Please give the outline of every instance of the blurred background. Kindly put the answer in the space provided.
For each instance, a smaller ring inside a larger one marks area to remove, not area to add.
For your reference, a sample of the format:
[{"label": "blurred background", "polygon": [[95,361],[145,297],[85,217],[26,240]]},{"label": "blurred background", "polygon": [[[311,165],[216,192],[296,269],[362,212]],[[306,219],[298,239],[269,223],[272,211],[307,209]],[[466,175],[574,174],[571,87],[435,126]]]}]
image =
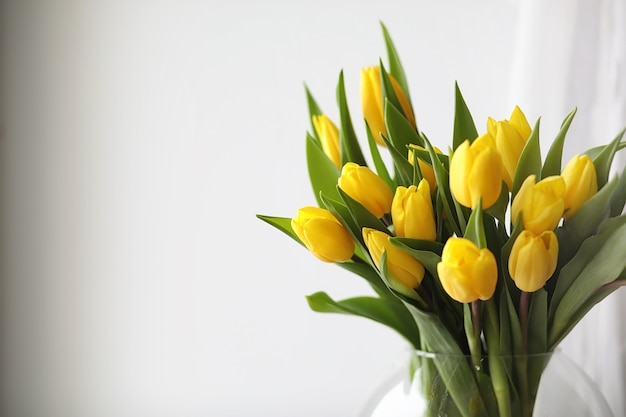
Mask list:
[{"label": "blurred background", "polygon": [[[487,116],[504,120],[518,103],[532,124],[541,116],[542,140],[551,142],[567,112],[578,106],[565,157],[612,139],[626,123],[625,1],[452,0],[236,1],[29,1],[0,2],[0,152],[1,310],[2,415],[42,417],[357,416],[398,365],[407,344],[390,330],[361,318],[311,313],[304,296],[323,289],[336,299],[372,293],[360,278],[316,259],[284,235],[254,217],[257,213],[291,218],[301,206],[315,204],[306,170],[304,140],[309,124],[304,88],[305,82],[324,111],[337,121],[335,90],[340,69],[344,71],[348,99],[358,136],[365,139],[358,96],[360,69],[386,59],[380,21],[388,27],[407,73],[418,124],[435,144],[445,150],[452,134],[454,81],[458,81],[480,131],[485,131]],[[626,303],[622,290],[593,312],[564,345],[600,384],[617,415],[623,415],[626,333],[622,320]]]}]

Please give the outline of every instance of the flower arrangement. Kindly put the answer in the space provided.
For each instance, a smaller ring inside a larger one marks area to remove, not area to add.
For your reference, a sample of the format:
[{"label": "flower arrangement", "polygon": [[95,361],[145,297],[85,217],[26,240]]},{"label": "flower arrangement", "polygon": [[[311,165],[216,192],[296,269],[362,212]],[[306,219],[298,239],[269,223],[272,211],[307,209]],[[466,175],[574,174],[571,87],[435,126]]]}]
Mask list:
[{"label": "flower arrangement", "polygon": [[[539,147],[539,120],[531,127],[521,109],[516,106],[508,120],[488,119],[484,133],[479,133],[457,84],[452,142],[446,153],[432,145],[425,133],[418,128],[411,104],[407,79],[393,43],[383,24],[389,71],[383,64],[361,71],[361,99],[372,168],[366,161],[352,123],[341,72],[337,89],[339,127],[324,113],[306,88],[312,130],[305,136],[308,171],[318,207],[301,207],[293,218],[257,215],[307,248],[318,260],[332,262],[368,281],[376,295],[336,301],[322,291],[306,297],[313,311],[353,314],[374,320],[399,332],[415,349],[470,358],[462,363],[434,363],[454,402],[452,416],[530,416],[544,363],[528,361],[529,355],[551,352],[592,307],[626,282],[626,216],[621,214],[626,203],[626,175],[610,175],[615,153],[626,145],[621,141],[624,131],[606,145],[585,150],[561,167],[564,141],[577,110],[566,116],[544,159]],[[381,149],[389,152],[392,167],[382,159]]]}]

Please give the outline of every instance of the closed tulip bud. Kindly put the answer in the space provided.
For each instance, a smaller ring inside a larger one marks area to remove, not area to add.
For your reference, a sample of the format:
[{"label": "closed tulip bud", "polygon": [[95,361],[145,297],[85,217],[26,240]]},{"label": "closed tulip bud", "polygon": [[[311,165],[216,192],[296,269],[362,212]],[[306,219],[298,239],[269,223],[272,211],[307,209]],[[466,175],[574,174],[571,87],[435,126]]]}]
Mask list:
[{"label": "closed tulip bud", "polygon": [[562,177],[558,176],[552,176],[545,178],[535,184],[536,176],[531,174],[523,183],[512,203],[512,220],[516,222],[521,212],[523,229],[538,235],[545,231],[550,231],[556,228],[563,214],[564,206],[565,183]]},{"label": "closed tulip bud", "polygon": [[561,175],[565,182],[565,212],[563,217],[567,219],[571,217],[587,200],[597,193],[598,189],[597,180],[597,175],[595,166],[588,155],[575,155],[568,163],[565,167]]},{"label": "closed tulip bud", "polygon": [[368,228],[363,228],[363,237],[365,244],[376,267],[380,270],[381,268],[380,262],[383,251],[386,253],[387,268],[393,278],[397,279],[402,285],[412,289],[417,288],[421,283],[424,276],[425,270],[422,264],[412,256],[398,247],[394,246],[390,241],[391,236],[381,231]]},{"label": "closed tulip bud", "polygon": [[488,133],[477,138],[471,145],[468,139],[456,148],[450,163],[450,189],[456,200],[465,207],[474,208],[482,197],[482,208],[485,209],[493,205],[498,199],[502,186],[502,161],[499,153],[496,148],[494,140]]},{"label": "closed tulip bud", "polygon": [[487,249],[481,249],[468,239],[452,237],[447,240],[443,250],[441,260],[436,267],[442,286],[451,298],[462,303],[469,303],[479,299],[486,300],[492,297],[496,287],[498,272],[495,256]]},{"label": "closed tulip bud", "polygon": [[[427,180],[429,184],[431,195],[434,194],[436,186],[436,179],[433,167],[429,164],[422,160],[423,159],[418,158],[418,165],[423,178]],[[413,166],[414,162],[414,153],[413,149],[417,150],[421,150],[425,151],[426,149],[420,146],[411,144],[408,151],[408,160]],[[435,152],[442,155],[442,152],[436,147],[434,147]]]},{"label": "closed tulip bud", "polygon": [[531,133],[531,128],[524,113],[523,114],[522,110],[516,105],[509,119],[509,123],[516,128],[521,137],[526,141],[529,137]]},{"label": "closed tulip bud", "polygon": [[[381,82],[381,71],[379,66],[361,69],[361,88],[360,86],[362,108],[364,117],[368,124],[371,132],[377,143],[384,146],[384,143],[380,137],[380,131],[386,136],[387,134],[384,117],[384,106]],[[401,108],[410,124],[414,127],[416,126],[413,112],[409,102],[397,81],[388,73],[395,94],[401,106]]]},{"label": "closed tulip bud", "polygon": [[361,166],[353,162],[345,163],[338,181],[339,187],[350,197],[361,204],[370,212],[379,218],[390,211],[393,197],[393,192],[384,180],[377,175],[367,167]]},{"label": "closed tulip bud", "polygon": [[313,115],[312,121],[321,141],[322,149],[327,156],[335,165],[339,169],[341,169],[340,137],[339,131],[335,124],[325,115]]},{"label": "closed tulip bud", "polygon": [[516,239],[512,248],[508,264],[509,272],[517,287],[521,290],[527,292],[533,292],[543,287],[548,279],[552,276],[557,266],[558,250],[558,241],[555,233],[551,231],[547,231],[537,235],[524,229]]},{"label": "closed tulip bud", "polygon": [[413,185],[407,188],[402,186],[397,187],[393,200],[391,209],[391,213],[396,236],[427,240],[436,240],[436,230],[434,214],[428,180],[422,179],[418,186]]},{"label": "closed tulip bud", "polygon": [[497,122],[490,118],[488,123],[489,125],[489,132],[495,140],[496,146],[501,156],[503,168],[502,173],[502,178],[508,186],[509,190],[512,189],[512,185],[515,174],[521,153],[526,143],[527,138],[522,137],[517,129],[508,121],[499,121]]},{"label": "closed tulip bud", "polygon": [[325,262],[342,262],[351,258],[354,252],[355,245],[351,236],[348,232],[330,211],[316,207],[304,207],[298,210],[297,216],[292,219],[291,223],[292,229],[305,246],[319,259]]}]

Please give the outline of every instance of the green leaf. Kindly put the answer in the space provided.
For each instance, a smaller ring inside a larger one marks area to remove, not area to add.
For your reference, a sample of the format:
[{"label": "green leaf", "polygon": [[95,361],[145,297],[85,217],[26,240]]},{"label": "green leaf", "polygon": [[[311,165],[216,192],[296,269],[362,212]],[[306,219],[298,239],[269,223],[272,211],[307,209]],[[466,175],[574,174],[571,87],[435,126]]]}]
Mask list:
[{"label": "green leaf", "polygon": [[478,136],[476,127],[470,112],[462,95],[457,82],[455,82],[455,111],[454,120],[453,143],[453,149],[455,149],[466,140],[473,142]]},{"label": "green leaf", "polygon": [[380,296],[388,298],[395,298],[381,278],[376,268],[368,263],[346,262],[336,264],[339,265],[338,266],[364,278]]},{"label": "green leaf", "polygon": [[610,206],[610,211],[609,216],[614,217],[619,215],[623,212],[626,201],[626,176],[623,172],[619,177],[617,186],[611,197]]},{"label": "green leaf", "polygon": [[614,156],[619,146],[621,139],[626,131],[625,127],[615,138],[610,144],[605,147],[593,161],[596,169],[598,185],[599,190],[608,182],[610,171]]},{"label": "green leaf", "polygon": [[404,154],[406,160],[408,157],[408,145],[413,144],[418,145],[423,147],[423,140],[405,117],[395,105],[390,101],[386,99],[384,108],[385,112],[385,122],[386,124],[388,137],[394,148]]},{"label": "green leaf", "polygon": [[563,330],[569,328],[569,323],[574,313],[602,286],[617,279],[626,267],[626,257],[623,252],[626,245],[626,216],[621,216],[608,219],[601,226],[598,234],[585,240],[576,254],[569,263],[562,268],[558,277],[557,285],[551,301],[549,318],[552,324],[550,330],[550,343],[559,338]]},{"label": "green leaf", "polygon": [[425,136],[423,136],[425,146],[428,151],[432,163],[437,185],[436,190],[444,209],[446,216],[445,220],[451,231],[458,236],[464,235],[461,228],[454,220],[458,214],[451,209],[456,205],[452,198],[449,183],[449,174],[439,158],[439,156],[430,142]]},{"label": "green leaf", "polygon": [[[608,145],[603,145],[594,147],[589,149],[582,153],[587,155],[593,160],[597,158],[607,146],[610,146],[610,144]],[[619,151],[625,148],[626,146],[626,142],[620,142],[617,147],[617,151]]]},{"label": "green leaf", "polygon": [[381,83],[382,95],[382,99],[383,103],[389,102],[400,111],[404,118],[407,116],[402,108],[401,104],[393,86],[392,82],[381,59],[379,63],[380,69]]},{"label": "green leaf", "polygon": [[388,170],[382,158],[376,142],[370,130],[369,126],[365,120],[365,122],[369,148],[376,171],[378,176],[382,178],[392,190],[395,190],[396,184],[389,174]]},{"label": "green leaf", "polygon": [[561,173],[562,154],[566,135],[569,128],[578,109],[574,108],[566,117],[562,123],[559,131],[549,150],[545,160],[541,174],[541,179],[554,175],[560,175]]},{"label": "green leaf", "polygon": [[556,231],[559,243],[559,264],[562,265],[569,261],[584,240],[596,232],[599,226],[608,216],[610,210],[611,198],[617,186],[617,178],[614,178],[604,187],[579,208],[578,211],[567,220]]},{"label": "green leaf", "polygon": [[480,199],[477,206],[474,210],[473,209],[471,214],[466,228],[464,237],[472,242],[482,249],[487,247],[487,243],[485,234],[485,230],[483,222],[482,202]]},{"label": "green leaf", "polygon": [[531,133],[531,134],[522,151],[515,174],[513,182],[511,201],[514,199],[522,184],[527,177],[531,175],[536,175],[536,179],[540,179],[542,166],[540,147],[539,135],[540,119],[538,119]]},{"label": "green leaf", "polygon": [[400,61],[399,56],[390,36],[384,24],[381,23],[382,29],[389,61],[389,71],[401,87],[409,103],[411,102],[407,80],[403,67]]},{"label": "green leaf", "polygon": [[299,243],[302,244],[302,243],[293,230],[291,226],[291,218],[287,218],[271,216],[257,214],[256,217],[281,231]]},{"label": "green leaf", "polygon": [[409,187],[412,183],[413,173],[413,167],[408,160],[407,157],[399,152],[384,135],[380,135],[383,141],[387,147],[390,154],[394,163],[396,174],[397,185]]},{"label": "green leaf", "polygon": [[416,258],[433,276],[437,276],[437,265],[441,260],[441,254],[444,246],[439,242],[405,238],[395,238],[391,238],[391,243],[399,247]]},{"label": "green leaf", "polygon": [[310,181],[316,198],[319,205],[322,207],[323,203],[320,197],[320,191],[332,198],[336,199],[339,197],[336,188],[340,172],[334,164],[323,151],[320,145],[316,144],[315,139],[307,133],[306,140],[306,151],[307,163]]},{"label": "green leaf", "polygon": [[352,298],[339,301],[334,300],[324,292],[318,292],[306,297],[309,305],[313,311],[325,313],[336,313],[353,315],[367,318],[382,324],[396,331],[407,340],[415,347],[419,347],[420,343],[419,334],[417,327],[405,307],[397,301],[365,296]]},{"label": "green leaf", "polygon": [[305,84],[305,89],[307,100],[309,115],[310,120],[311,124],[311,130],[314,134],[314,137],[317,143],[319,143],[319,133],[317,131],[313,122],[313,116],[318,116],[323,114],[321,109],[310,92],[307,86]]},{"label": "green leaf", "polygon": [[619,278],[615,280],[612,284],[619,284],[617,285],[606,285],[597,290],[591,297],[582,304],[580,308],[571,314],[568,325],[562,329],[560,333],[555,333],[551,335],[549,349],[553,350],[580,321],[592,308],[616,290],[622,286],[626,286],[626,271],[623,271]]},{"label": "green leaf", "polygon": [[341,71],[337,88],[337,98],[340,115],[341,128],[340,129],[340,136],[342,151],[342,166],[349,162],[353,162],[362,166],[367,166],[367,164],[359,144],[351,119],[347,101],[344,82],[343,71]]},{"label": "green leaf", "polygon": [[[459,342],[442,323],[438,315],[422,311],[409,304],[407,306],[417,323],[421,337],[429,351],[448,355],[434,355],[433,360],[441,378],[448,390],[451,397],[464,417],[488,417],[487,411],[473,371],[465,357],[465,353],[460,348]],[[476,408],[470,411],[466,404],[473,404]]]}]

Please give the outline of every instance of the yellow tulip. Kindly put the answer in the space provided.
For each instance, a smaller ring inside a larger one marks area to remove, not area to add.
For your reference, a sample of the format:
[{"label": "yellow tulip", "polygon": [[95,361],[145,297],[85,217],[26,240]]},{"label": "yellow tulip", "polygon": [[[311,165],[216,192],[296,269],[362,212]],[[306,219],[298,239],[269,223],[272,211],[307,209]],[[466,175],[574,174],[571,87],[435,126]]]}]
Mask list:
[{"label": "yellow tulip", "polygon": [[386,254],[387,267],[392,276],[391,279],[397,279],[402,285],[412,289],[417,288],[421,283],[424,276],[425,270],[422,264],[412,256],[398,247],[394,246],[390,241],[391,236],[381,231],[368,228],[363,228],[363,237],[365,244],[368,249],[374,263],[379,270],[381,269],[380,262],[383,250]]},{"label": "yellow tulip", "polygon": [[516,105],[509,119],[510,124],[514,126],[523,139],[526,141],[529,137],[531,133],[531,128],[524,113],[523,114],[522,110]]},{"label": "yellow tulip", "polygon": [[[436,180],[434,170],[432,166],[424,161],[418,157],[418,165],[424,179],[428,181],[430,188],[431,195],[433,195],[435,191],[436,185]],[[413,149],[417,150],[421,150],[425,151],[426,149],[418,145],[410,144],[408,152],[408,160],[413,166],[414,162],[414,153]],[[442,155],[442,152],[436,147],[434,147],[435,152]]]},{"label": "yellow tulip", "polygon": [[496,146],[501,156],[503,165],[502,176],[510,191],[512,188],[513,181],[521,153],[526,143],[527,138],[523,138],[515,127],[509,121],[501,121],[495,122],[490,117],[489,122],[492,127],[488,130],[495,140]]},{"label": "yellow tulip", "polygon": [[354,252],[355,244],[351,236],[343,226],[329,210],[310,206],[299,209],[296,217],[293,218],[291,222],[292,229],[305,246],[309,249],[314,256],[325,262],[342,262],[351,258]]},{"label": "yellow tulip", "polygon": [[312,120],[314,126],[319,136],[323,151],[339,170],[341,168],[340,136],[337,126],[325,115],[313,115]]},{"label": "yellow tulip", "polygon": [[[384,146],[384,143],[380,137],[380,132],[386,136],[387,134],[384,117],[384,106],[381,82],[381,71],[379,66],[361,69],[361,84],[360,88],[362,108],[364,117],[368,124],[371,132],[377,143]],[[401,106],[401,108],[410,124],[414,127],[416,126],[414,114],[409,102],[397,81],[388,73],[394,91]]]},{"label": "yellow tulip", "polygon": [[465,207],[474,208],[482,197],[482,208],[486,209],[495,203],[500,195],[502,184],[502,160],[496,148],[493,138],[488,134],[484,134],[476,139],[472,144],[467,140],[457,147],[453,155],[450,164],[450,189],[456,200]]},{"label": "yellow tulip", "polygon": [[598,189],[597,180],[597,175],[595,166],[588,155],[575,155],[568,163],[565,167],[561,175],[565,182],[565,212],[563,217],[567,219],[571,217],[587,200],[597,193]]},{"label": "yellow tulip", "polygon": [[469,303],[479,299],[486,300],[492,297],[496,287],[498,273],[498,269],[495,257],[488,249],[480,249],[471,241],[464,238],[452,237],[447,240],[443,250],[441,260],[436,267],[442,286],[451,298],[462,303]]},{"label": "yellow tulip", "polygon": [[544,286],[546,282],[552,275],[556,269],[558,256],[558,241],[554,231],[546,231],[538,235],[524,229],[516,239],[512,248],[508,264],[509,272],[517,287],[521,290],[527,292],[532,292],[536,291]]},{"label": "yellow tulip", "polygon": [[531,174],[523,183],[512,203],[512,221],[516,222],[521,212],[523,228],[537,235],[545,231],[550,231],[556,228],[563,214],[564,207],[565,183],[562,177],[558,176],[552,176],[545,178],[535,184],[536,176]]},{"label": "yellow tulip", "polygon": [[391,212],[395,233],[399,237],[405,237],[426,240],[436,240],[436,230],[434,214],[428,180],[422,179],[418,186],[413,185],[407,188],[402,186],[397,187],[392,203]]},{"label": "yellow tulip", "polygon": [[361,166],[353,162],[345,163],[338,181],[339,187],[349,196],[358,202],[374,215],[379,218],[390,211],[393,197],[393,192],[386,182],[367,167]]}]

